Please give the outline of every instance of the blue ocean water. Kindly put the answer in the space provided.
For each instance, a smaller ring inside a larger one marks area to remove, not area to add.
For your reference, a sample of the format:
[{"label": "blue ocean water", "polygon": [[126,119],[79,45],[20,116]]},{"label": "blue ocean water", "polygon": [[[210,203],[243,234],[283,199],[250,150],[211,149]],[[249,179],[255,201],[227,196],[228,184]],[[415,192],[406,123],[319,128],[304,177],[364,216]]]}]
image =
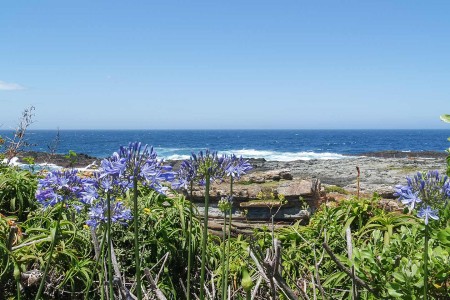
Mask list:
[{"label": "blue ocean water", "polygon": [[[283,161],[317,159],[334,159],[341,158],[345,155],[354,155],[367,152],[390,150],[407,151],[443,151],[449,147],[447,139],[450,135],[450,130],[61,130],[57,153],[66,153],[70,150],[102,158],[110,155],[122,145],[126,145],[131,141],[137,141],[154,146],[159,156],[168,159],[183,159],[189,157],[190,153],[206,149],[216,150],[222,153],[233,153],[249,158],[264,158],[268,160]],[[26,136],[29,143],[33,145],[28,150],[43,151],[48,151],[48,147],[55,138],[57,131],[45,130],[29,130]],[[11,136],[12,132],[1,130],[0,136]]]}]

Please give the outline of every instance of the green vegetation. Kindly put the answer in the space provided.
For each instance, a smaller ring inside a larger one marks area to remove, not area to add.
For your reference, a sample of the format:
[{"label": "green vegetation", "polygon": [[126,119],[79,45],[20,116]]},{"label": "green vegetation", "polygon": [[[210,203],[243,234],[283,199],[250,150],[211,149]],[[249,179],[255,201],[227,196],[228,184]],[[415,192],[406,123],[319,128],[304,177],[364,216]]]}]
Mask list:
[{"label": "green vegetation", "polygon": [[[287,202],[284,196],[266,185],[253,203],[266,205],[270,210],[272,227],[255,230],[251,236],[231,236],[232,197],[223,200],[224,224],[223,237],[212,235],[207,230],[207,219],[199,215],[195,206],[173,189],[168,197],[159,193],[170,186],[161,180],[176,177],[158,162],[154,154],[140,151],[140,142],[121,149],[121,156],[115,155],[102,162],[103,174],[90,178],[78,177],[76,170],[36,174],[0,163],[0,287],[2,299],[129,299],[129,294],[151,299],[200,299],[308,299],[450,299],[450,181],[436,171],[418,173],[403,186],[396,186],[396,193],[406,206],[403,212],[387,212],[379,204],[379,198],[375,195],[370,199],[353,198],[329,205],[324,204],[312,215],[306,227],[298,223],[278,229],[274,225],[274,217]],[[203,174],[207,196],[209,180],[230,176],[230,192],[232,196],[232,182],[251,167],[245,160],[234,158],[230,160],[207,152],[183,164],[184,178],[178,173],[178,186],[191,186]],[[338,186],[327,186],[326,192],[348,193]],[[22,144],[23,134],[15,145]],[[205,208],[210,200],[205,197]]]},{"label": "green vegetation", "polygon": [[[323,206],[312,216],[309,225],[303,226],[298,223],[274,231],[274,238],[281,242],[283,268],[283,279],[291,290],[298,293],[300,288],[311,298],[324,299],[348,299],[352,290],[352,280],[325,250],[324,243],[330,248],[335,258],[347,269],[354,267],[356,277],[367,283],[368,288],[356,285],[359,299],[379,299],[383,298],[416,299],[423,291],[424,266],[423,257],[425,227],[422,221],[413,215],[386,211],[377,206],[378,198],[343,201],[335,207]],[[22,223],[15,223],[17,210],[8,210],[0,220],[0,285],[6,298],[15,298],[19,283],[22,299],[34,299],[40,278],[29,275],[43,270],[45,262],[49,260],[49,247],[55,239],[58,210],[56,206],[45,211],[36,208],[33,192],[37,181],[29,172],[3,166],[1,170],[1,178],[11,178],[10,182],[19,182],[21,187],[18,191],[22,196],[21,212],[30,212],[22,215]],[[169,299],[185,299],[183,278],[187,277],[189,222],[190,203],[181,196],[167,197],[140,186],[139,191],[139,217],[140,261],[143,268],[153,270],[157,275],[157,287]],[[100,299],[105,293],[99,282],[103,261],[96,263],[91,231],[85,225],[87,211],[76,213],[70,209],[64,209],[62,213],[59,230],[45,287],[44,298],[82,298],[90,291],[88,299]],[[273,247],[272,232],[263,230],[255,232],[253,236],[233,236],[230,241],[228,282],[235,299],[248,298],[251,292],[255,292],[255,299],[267,299],[272,293],[270,284],[263,281],[258,284],[259,274],[254,261],[250,258],[248,250],[250,245],[256,245],[264,252]],[[448,208],[441,213],[439,222],[430,222],[429,263],[429,298],[434,299],[444,299],[450,295],[450,273],[448,268],[450,253],[450,213]],[[134,236],[132,228],[113,224],[112,243],[117,262],[125,282],[133,283],[135,270],[133,250]],[[223,239],[208,234],[205,265],[208,271],[205,281],[207,297],[214,292],[216,298],[221,296]],[[200,278],[200,266],[199,262],[202,231],[201,219],[193,216],[191,247],[196,259],[192,268],[192,278]],[[352,255],[349,259],[347,241],[345,236],[346,229],[351,231]],[[200,288],[197,280],[192,280],[191,291],[198,295]],[[144,289],[152,293],[153,289],[145,279],[142,283]],[[133,200],[129,197],[124,199],[126,205],[131,206]],[[281,297],[282,291],[277,289],[277,295]],[[15,188],[8,193],[16,193]]]},{"label": "green vegetation", "polygon": [[347,195],[350,193],[343,188],[338,186],[332,185],[327,185],[329,186],[325,186],[325,188],[324,188],[326,193],[337,193],[345,195]]}]

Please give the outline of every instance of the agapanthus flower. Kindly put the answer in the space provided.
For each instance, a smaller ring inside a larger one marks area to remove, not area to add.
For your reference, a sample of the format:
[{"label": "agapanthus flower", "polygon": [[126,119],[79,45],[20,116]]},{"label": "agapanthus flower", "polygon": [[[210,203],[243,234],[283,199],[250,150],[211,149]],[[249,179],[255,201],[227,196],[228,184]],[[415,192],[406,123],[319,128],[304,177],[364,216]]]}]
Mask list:
[{"label": "agapanthus flower", "polygon": [[[108,219],[107,217],[108,213],[106,200],[101,199],[93,205],[88,213],[89,218],[86,222],[87,225],[94,228],[101,224],[106,224]],[[121,201],[115,201],[114,199],[110,199],[111,203],[111,223],[118,223],[123,225],[127,225],[127,222],[131,220],[132,218],[131,210],[126,208]]]},{"label": "agapanthus flower", "polygon": [[76,170],[65,170],[63,171],[55,170],[48,173],[45,178],[38,181],[36,196],[37,201],[45,207],[51,206],[55,206],[57,203],[72,200],[81,200],[86,187],[91,184],[91,180],[79,177]]},{"label": "agapanthus flower", "polygon": [[227,160],[225,156],[219,156],[217,152],[215,151],[212,152],[208,150],[204,151],[206,152],[200,151],[198,155],[192,154],[192,158],[197,167],[197,178],[200,184],[204,183],[206,176],[209,176],[212,181],[222,181],[225,174],[225,169]]},{"label": "agapanthus flower", "polygon": [[132,187],[135,179],[152,188],[162,193],[166,190],[161,183],[164,181],[169,181],[173,180],[173,173],[171,173],[171,166],[163,165],[163,161],[157,159],[157,154],[151,146],[150,149],[147,145],[143,146],[138,142],[130,143],[128,147],[121,146],[119,152],[115,152],[111,157],[102,161],[100,172],[101,173],[100,177],[102,178],[108,176],[113,178],[108,182],[103,183],[103,188],[108,189],[115,185],[125,190]]},{"label": "agapanthus flower", "polygon": [[422,201],[419,197],[419,191],[415,192],[412,191],[410,187],[406,186],[397,186],[396,193],[395,191],[394,195],[399,196],[399,200],[404,204],[409,206],[412,211],[415,208],[416,204],[422,202]]},{"label": "agapanthus flower", "polygon": [[399,199],[404,205],[409,205],[411,210],[418,209],[418,217],[425,219],[425,223],[428,224],[429,218],[438,219],[438,210],[446,206],[450,197],[449,188],[450,184],[447,176],[441,176],[438,171],[430,171],[426,173],[419,172],[412,177],[407,177],[407,185],[404,186],[400,185],[396,186],[394,195],[399,197]]},{"label": "agapanthus flower", "polygon": [[176,174],[176,178],[177,179],[172,182],[172,188],[177,190],[182,188],[187,189],[189,188],[190,184],[196,181],[197,175],[197,167],[192,157],[188,160],[186,160],[182,162],[179,169]]},{"label": "agapanthus flower", "polygon": [[242,156],[238,158],[234,155],[230,155],[232,156],[227,160],[227,165],[225,169],[226,176],[230,176],[234,178],[240,179],[240,177],[253,168],[251,164],[246,160],[242,158]]},{"label": "agapanthus flower", "polygon": [[80,200],[82,203],[91,205],[99,196],[98,193],[96,186],[94,184],[84,185],[84,190],[79,194],[81,194],[81,198]]},{"label": "agapanthus flower", "polygon": [[108,175],[111,176],[116,177],[120,176],[125,172],[126,166],[126,158],[122,157],[120,157],[118,153],[114,152],[112,156],[101,161],[101,173],[100,177],[103,177]]},{"label": "agapanthus flower", "polygon": [[429,218],[436,220],[440,219],[439,218],[437,214],[438,214],[438,210],[434,209],[433,209],[429,206],[425,207],[427,208],[421,208],[418,213],[418,217],[423,218],[425,223],[427,226]]}]

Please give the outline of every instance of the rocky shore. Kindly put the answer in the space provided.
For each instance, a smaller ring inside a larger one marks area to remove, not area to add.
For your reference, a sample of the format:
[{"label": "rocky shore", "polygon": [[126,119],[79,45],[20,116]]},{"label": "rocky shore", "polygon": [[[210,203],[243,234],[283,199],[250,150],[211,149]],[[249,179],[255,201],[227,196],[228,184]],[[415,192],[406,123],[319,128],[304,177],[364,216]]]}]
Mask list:
[{"label": "rocky shore", "polygon": [[[362,193],[370,194],[376,192],[384,197],[392,197],[392,187],[397,184],[405,182],[405,177],[414,174],[418,171],[437,170],[444,172],[446,167],[446,152],[414,152],[384,151],[382,152],[365,153],[358,156],[349,156],[345,159],[329,160],[304,160],[283,162],[277,161],[267,161],[263,159],[250,159],[254,169],[246,176],[242,180],[249,188],[253,185],[263,184],[268,185],[272,182],[282,181],[287,186],[298,184],[299,180],[306,180],[319,179],[323,186],[338,186],[350,192],[356,192],[357,167],[360,167],[360,188]],[[51,154],[39,152],[24,152],[19,155],[19,161],[24,162],[23,157],[33,157],[36,164],[49,163],[64,167],[70,166],[70,160],[62,154]],[[82,168],[93,164],[99,166],[101,159],[84,154],[77,154],[73,167]],[[181,161],[168,161],[176,170]]]},{"label": "rocky shore", "polygon": [[[324,201],[337,200],[348,197],[348,194],[357,194],[357,166],[360,171],[360,192],[362,196],[371,197],[375,192],[385,199],[382,205],[393,211],[399,208],[397,200],[388,200],[393,198],[393,187],[398,184],[404,184],[407,176],[411,176],[420,171],[437,170],[444,173],[446,166],[446,153],[428,152],[418,152],[414,153],[391,151],[385,152],[367,153],[363,156],[349,156],[343,159],[327,160],[304,160],[284,162],[276,161],[267,161],[263,159],[248,159],[253,166],[253,170],[236,182],[233,189],[233,214],[237,221],[250,220],[257,222],[270,219],[271,214],[279,208],[277,195],[282,194],[286,200],[276,215],[277,221],[307,220],[310,214]],[[221,214],[217,206],[218,200],[229,194],[229,182],[212,184],[210,194],[211,201],[209,210],[212,224],[219,222]],[[28,152],[19,155],[19,162],[25,163],[24,157],[33,157],[36,164],[47,163],[69,168],[71,162],[69,158],[60,154],[50,155],[46,153]],[[74,167],[81,168],[99,166],[101,159],[82,154],[77,154],[76,159],[72,161]],[[195,186],[193,195],[200,214],[203,212],[204,188]],[[182,161],[168,161],[173,167],[175,171]],[[261,194],[265,195],[261,201]]]}]

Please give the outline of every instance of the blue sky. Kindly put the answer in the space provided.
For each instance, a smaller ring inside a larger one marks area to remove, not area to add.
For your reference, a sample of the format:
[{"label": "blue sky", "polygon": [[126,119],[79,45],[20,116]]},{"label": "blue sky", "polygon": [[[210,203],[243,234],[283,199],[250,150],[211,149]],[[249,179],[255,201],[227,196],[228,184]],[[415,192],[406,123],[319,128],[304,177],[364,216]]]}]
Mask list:
[{"label": "blue sky", "polygon": [[31,105],[36,106],[35,129],[186,129],[208,129],[261,128],[265,129],[426,128],[449,128],[439,120],[439,115],[450,112],[450,1],[45,1],[6,1],[0,11],[0,78],[1,130],[14,127],[22,110]]}]

